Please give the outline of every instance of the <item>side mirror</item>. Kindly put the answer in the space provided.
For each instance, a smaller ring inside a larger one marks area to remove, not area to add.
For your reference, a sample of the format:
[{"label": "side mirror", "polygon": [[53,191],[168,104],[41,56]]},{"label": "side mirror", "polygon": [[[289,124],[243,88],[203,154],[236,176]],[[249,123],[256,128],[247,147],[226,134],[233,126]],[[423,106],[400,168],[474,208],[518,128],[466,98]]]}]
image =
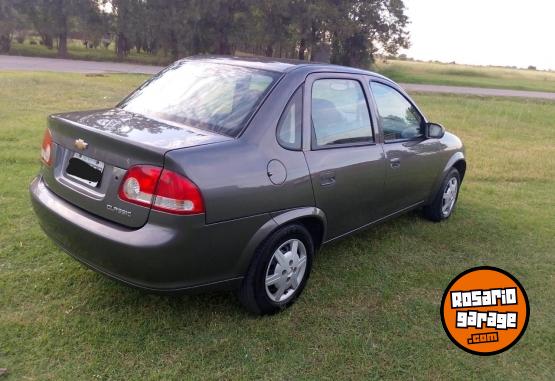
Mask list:
[{"label": "side mirror", "polygon": [[426,138],[441,139],[445,134],[445,129],[442,125],[435,123],[427,123],[425,127],[425,134]]}]

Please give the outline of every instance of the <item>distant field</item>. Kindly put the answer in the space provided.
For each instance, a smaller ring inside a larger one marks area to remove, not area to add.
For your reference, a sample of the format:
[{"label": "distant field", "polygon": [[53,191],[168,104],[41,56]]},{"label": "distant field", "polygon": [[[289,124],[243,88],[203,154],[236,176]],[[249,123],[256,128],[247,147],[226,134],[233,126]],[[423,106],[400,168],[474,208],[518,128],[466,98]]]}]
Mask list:
[{"label": "distant field", "polygon": [[411,61],[388,60],[387,62],[379,61],[375,64],[374,70],[398,82],[405,83],[433,84],[474,87],[495,88],[555,92],[555,72],[538,71],[532,70],[474,66],[454,64],[430,63]]},{"label": "distant field", "polygon": [[[415,212],[360,233],[323,249],[315,259],[312,277],[297,304],[283,313],[262,319],[245,313],[231,293],[168,297],[147,295],[116,283],[86,269],[55,246],[42,232],[31,209],[27,188],[39,167],[39,149],[45,126],[45,116],[53,112],[111,106],[148,77],[135,75],[94,75],[0,72],[0,322],[0,368],[8,368],[9,375],[2,380],[35,380],[300,379],[319,379],[548,380],[555,374],[554,290],[555,248],[555,144],[555,103],[541,101],[416,94],[416,98],[429,118],[442,123],[466,142],[469,164],[458,207],[449,222],[434,225]],[[463,352],[450,342],[441,326],[439,310],[443,291],[453,277],[464,270],[479,265],[498,266],[514,274],[526,288],[531,304],[530,326],[520,342],[506,353],[483,358]]]}]

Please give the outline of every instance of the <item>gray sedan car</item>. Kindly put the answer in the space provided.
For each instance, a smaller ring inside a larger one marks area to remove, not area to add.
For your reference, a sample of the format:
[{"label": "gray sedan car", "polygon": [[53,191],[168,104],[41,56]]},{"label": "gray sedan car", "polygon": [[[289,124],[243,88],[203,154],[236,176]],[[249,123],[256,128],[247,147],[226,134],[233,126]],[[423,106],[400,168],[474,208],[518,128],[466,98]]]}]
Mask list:
[{"label": "gray sedan car", "polygon": [[324,244],[421,206],[426,216],[434,221],[446,220],[453,212],[466,165],[462,141],[439,125],[429,122],[411,99],[395,82],[375,73],[347,67],[303,62],[221,57],[202,57],[179,60],[141,86],[114,108],[50,115],[41,150],[42,168],[30,187],[34,210],[46,234],[70,255],[94,270],[132,286],[151,291],[166,292],[205,289],[236,289],[242,303],[255,314],[275,313],[293,303],[307,283],[315,251]]}]

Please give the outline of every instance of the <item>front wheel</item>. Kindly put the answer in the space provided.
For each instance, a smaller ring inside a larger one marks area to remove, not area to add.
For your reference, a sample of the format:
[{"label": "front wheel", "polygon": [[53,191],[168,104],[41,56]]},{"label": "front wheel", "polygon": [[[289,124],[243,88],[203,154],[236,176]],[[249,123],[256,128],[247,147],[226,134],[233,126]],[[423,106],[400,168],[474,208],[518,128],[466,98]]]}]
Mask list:
[{"label": "front wheel", "polygon": [[438,222],[449,218],[454,211],[458,197],[459,190],[461,182],[460,174],[456,168],[452,168],[445,177],[432,203],[424,207],[424,213],[427,218],[433,221]]},{"label": "front wheel", "polygon": [[302,292],[308,279],[311,269],[314,246],[311,235],[303,225],[293,224],[277,230],[258,248],[239,292],[239,299],[248,310],[259,315],[272,314],[280,311],[290,306]]}]

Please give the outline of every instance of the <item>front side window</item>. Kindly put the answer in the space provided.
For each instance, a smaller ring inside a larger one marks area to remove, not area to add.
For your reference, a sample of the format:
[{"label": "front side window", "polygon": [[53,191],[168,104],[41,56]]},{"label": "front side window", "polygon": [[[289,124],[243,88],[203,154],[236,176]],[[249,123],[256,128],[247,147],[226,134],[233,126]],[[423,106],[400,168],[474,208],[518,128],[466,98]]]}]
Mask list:
[{"label": "front side window", "polygon": [[422,118],[415,108],[403,95],[393,88],[383,84],[375,82],[371,82],[371,89],[374,97],[383,131],[385,141],[392,141],[404,139],[411,139],[423,136],[422,125]]},{"label": "front side window", "polygon": [[302,115],[302,88],[299,88],[289,102],[284,111],[278,124],[277,133],[277,137],[280,145],[288,149],[298,150],[301,149]]},{"label": "front side window", "polygon": [[167,69],[133,93],[118,106],[125,110],[146,116],[228,135],[235,136],[241,131],[245,123],[276,79],[279,77],[279,73],[229,65],[194,61],[182,61]]},{"label": "front side window", "polygon": [[317,146],[322,147],[340,144],[366,143],[373,142],[373,135],[367,103],[361,84],[357,80],[339,79],[321,79],[314,82],[312,88],[312,118],[313,130]]}]

